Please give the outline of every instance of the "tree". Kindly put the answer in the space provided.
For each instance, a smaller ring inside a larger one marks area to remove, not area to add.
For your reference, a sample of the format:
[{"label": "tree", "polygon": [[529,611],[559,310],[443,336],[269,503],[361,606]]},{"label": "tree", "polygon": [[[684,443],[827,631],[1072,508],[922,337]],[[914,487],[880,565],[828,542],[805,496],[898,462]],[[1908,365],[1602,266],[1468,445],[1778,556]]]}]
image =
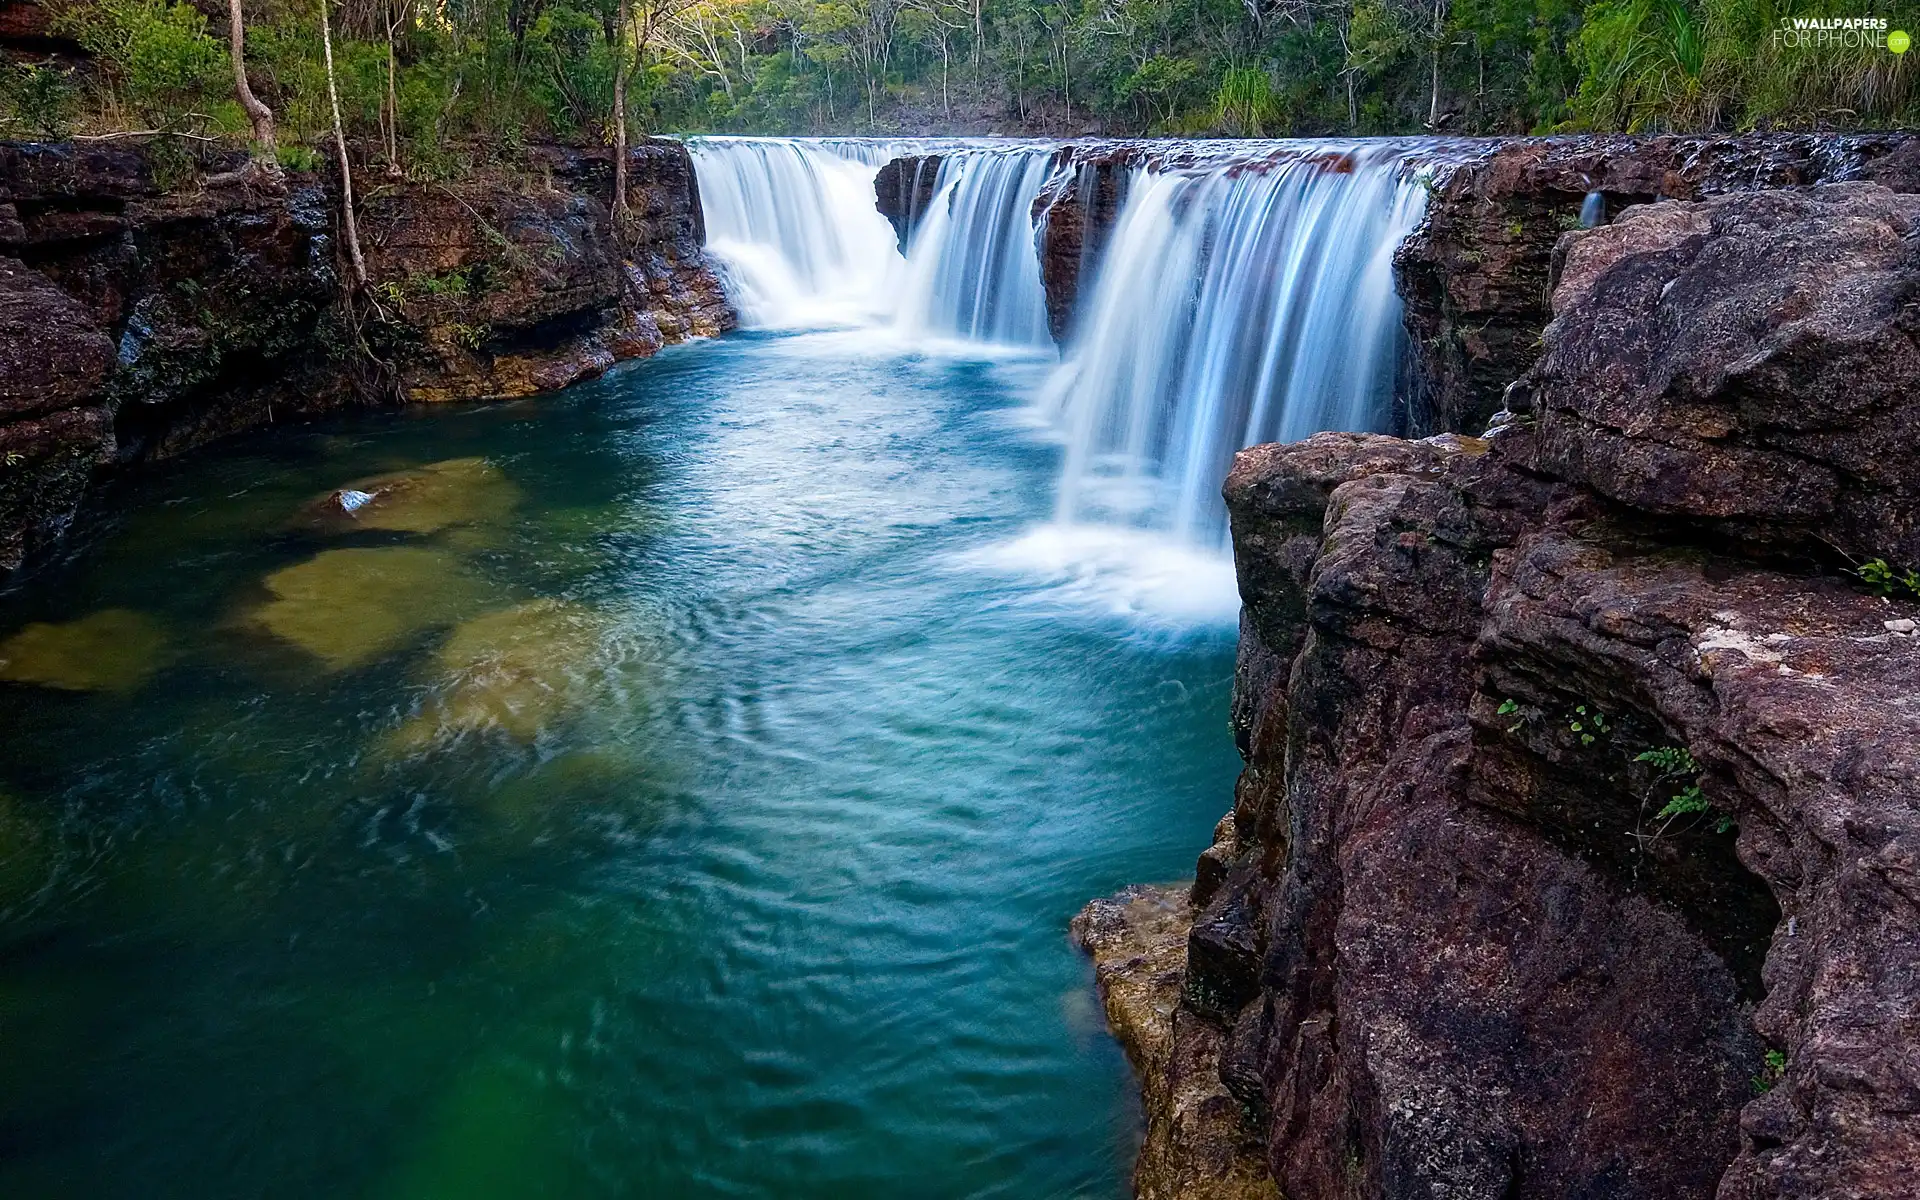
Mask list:
[{"label": "tree", "polygon": [[330,18],[327,0],[320,0],[320,14],[325,72],[342,186],[341,206],[343,226],[356,287],[364,290],[368,282],[367,272],[357,233],[351,167],[342,120],[334,62]]},{"label": "tree", "polygon": [[245,62],[245,31],[241,0],[228,0],[230,21],[229,44],[238,101],[250,123],[255,153],[262,161],[278,163],[274,116],[271,109],[256,97],[249,84]]},{"label": "tree", "polygon": [[649,47],[667,40],[674,24],[696,0],[636,0],[620,0],[612,117],[615,165],[612,210],[617,220],[623,221],[628,215],[628,125],[629,71],[635,61],[643,61]]}]

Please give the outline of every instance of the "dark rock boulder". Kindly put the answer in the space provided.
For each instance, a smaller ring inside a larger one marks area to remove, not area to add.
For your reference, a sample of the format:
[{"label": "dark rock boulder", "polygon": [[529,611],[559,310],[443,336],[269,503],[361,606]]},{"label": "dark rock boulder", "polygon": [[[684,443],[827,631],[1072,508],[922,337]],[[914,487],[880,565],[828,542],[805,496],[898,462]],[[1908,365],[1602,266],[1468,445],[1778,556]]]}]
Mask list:
[{"label": "dark rock boulder", "polygon": [[1848,185],[1649,206],[1568,241],[1546,353],[1491,438],[1423,441],[1335,434],[1242,452],[1226,488],[1245,606],[1232,726],[1247,765],[1194,888],[1182,997],[1165,1030],[1211,1026],[1212,1074],[1185,1063],[1145,1082],[1150,1107],[1211,1081],[1235,1097],[1281,1191],[1293,1200],[1424,1197],[1875,1198],[1920,1195],[1920,713],[1920,598],[1873,595],[1818,546],[1898,554],[1907,544],[1911,422],[1897,403],[1913,363],[1908,313],[1920,273],[1907,237],[1915,201],[1876,186]]},{"label": "dark rock boulder", "polygon": [[1507,384],[1525,371],[1539,351],[1538,338],[1550,319],[1552,249],[1561,234],[1578,227],[1587,195],[1599,193],[1604,214],[1610,220],[1630,206],[1660,199],[1694,200],[1727,193],[1847,181],[1874,181],[1900,192],[1920,191],[1920,138],[1902,133],[1856,135],[1769,133],[1734,136],[1681,135],[1511,139],[1450,145],[1436,152],[1426,219],[1396,254],[1396,274],[1409,332],[1415,380],[1400,420],[1411,436],[1483,430]]},{"label": "dark rock boulder", "polygon": [[1871,184],[1846,184],[1795,192],[1738,193],[1698,204],[1662,204],[1629,209],[1618,224],[1567,237],[1545,353],[1514,396],[1540,420],[1533,467],[1653,515],[1709,522],[1716,533],[1776,550],[1827,545],[1851,557],[1920,565],[1920,425],[1911,412],[1920,384],[1920,196],[1898,195]]},{"label": "dark rock boulder", "polygon": [[1105,252],[1118,219],[1130,175],[1127,166],[1133,156],[1126,148],[1094,146],[1075,147],[1036,199],[1033,214],[1050,330],[1056,342],[1064,344],[1070,335],[1080,296]]},{"label": "dark rock boulder", "polygon": [[906,253],[913,233],[931,205],[943,157],[935,154],[899,156],[882,165],[875,177],[876,208],[893,226],[901,253]]}]

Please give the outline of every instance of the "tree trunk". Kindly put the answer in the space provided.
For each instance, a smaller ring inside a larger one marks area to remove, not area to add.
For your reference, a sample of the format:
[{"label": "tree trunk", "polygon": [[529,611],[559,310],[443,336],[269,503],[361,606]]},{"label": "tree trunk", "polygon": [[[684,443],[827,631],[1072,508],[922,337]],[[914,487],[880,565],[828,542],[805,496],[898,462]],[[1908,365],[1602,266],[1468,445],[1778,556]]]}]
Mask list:
[{"label": "tree trunk", "polygon": [[1430,109],[1427,125],[1430,130],[1438,129],[1438,108],[1440,97],[1440,55],[1443,32],[1443,0],[1435,0],[1434,7],[1432,52]]},{"label": "tree trunk", "polygon": [[397,123],[398,119],[396,78],[397,68],[394,41],[394,33],[397,22],[394,14],[390,9],[387,27],[387,92],[386,99],[387,121],[387,145],[388,173],[395,178],[402,174],[397,153]]},{"label": "tree trunk", "polygon": [[612,210],[617,224],[629,214],[628,201],[627,87],[630,13],[630,0],[621,0],[617,17],[618,33],[613,105],[614,187]]},{"label": "tree trunk", "polygon": [[255,152],[261,159],[277,163],[277,150],[274,118],[270,109],[254,95],[247,78],[244,51],[244,24],[241,0],[228,0],[230,19],[230,55],[235,76],[237,97],[250,122]]},{"label": "tree trunk", "polygon": [[364,289],[369,282],[357,232],[350,161],[344,135],[344,128],[338,98],[331,42],[330,23],[327,0],[321,0],[320,9],[323,38],[323,51],[334,130],[334,135],[342,183],[342,222],[352,268],[357,288]]}]

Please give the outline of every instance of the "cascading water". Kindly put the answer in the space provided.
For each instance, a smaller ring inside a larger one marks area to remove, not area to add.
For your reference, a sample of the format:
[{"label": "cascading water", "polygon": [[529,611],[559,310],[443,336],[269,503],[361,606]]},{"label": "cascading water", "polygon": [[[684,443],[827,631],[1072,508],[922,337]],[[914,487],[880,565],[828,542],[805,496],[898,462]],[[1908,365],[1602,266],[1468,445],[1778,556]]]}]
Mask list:
[{"label": "cascading water", "polygon": [[[689,141],[707,223],[709,248],[725,267],[744,323],[758,327],[891,326],[909,338],[951,338],[1050,347],[1030,210],[1047,177],[1056,151],[1051,145],[843,139],[700,138]],[[874,175],[891,156],[930,150],[942,155],[931,202],[903,260],[894,232],[875,207]]]},{"label": "cascading water", "polygon": [[1061,524],[1134,525],[1162,530],[1189,544],[1216,546],[1224,536],[1224,513],[1217,493],[1235,450],[1260,442],[1301,438],[1320,430],[1383,428],[1402,335],[1390,261],[1394,250],[1424,211],[1425,192],[1402,146],[1335,147],[1281,143],[1250,154],[1246,149],[1163,170],[1143,169],[1133,180],[1067,361],[1048,388],[1047,404],[1069,439],[1057,508]]},{"label": "cascading water", "polygon": [[724,266],[732,298],[745,325],[771,328],[871,323],[881,319],[900,263],[892,229],[874,205],[873,178],[879,163],[863,161],[860,142],[830,143],[794,139],[714,138],[689,141],[712,255]]},{"label": "cascading water", "polygon": [[[1084,271],[1067,357],[1041,391],[1041,407],[1066,440],[1054,522],[1000,551],[1000,562],[1114,597],[1107,582],[1125,578],[1118,604],[1184,605],[1199,594],[1206,614],[1231,613],[1234,601],[1219,488],[1236,450],[1261,441],[1292,440],[1326,429],[1374,430],[1385,426],[1402,337],[1391,266],[1392,253],[1423,213],[1426,191],[1414,165],[1433,148],[1419,143],[1234,142],[1115,146],[1134,166],[1110,169],[1062,144],[951,140],[714,138],[692,141],[712,249],[728,268],[737,302],[748,325],[884,328],[916,345],[945,339],[1051,349],[1034,222],[1035,198],[1078,172],[1083,220],[1091,229],[1093,187],[1123,184],[1124,201],[1103,252]],[[907,154],[939,157],[938,175],[902,258],[893,229],[876,209],[873,180],[881,164]]]},{"label": "cascading water", "polygon": [[1021,146],[1007,150],[961,151],[943,156],[928,209],[914,234],[908,256],[909,268],[898,321],[903,331],[1009,344],[1050,345],[1050,340],[1031,215],[1034,201],[1053,169],[1054,148],[1046,146]]}]

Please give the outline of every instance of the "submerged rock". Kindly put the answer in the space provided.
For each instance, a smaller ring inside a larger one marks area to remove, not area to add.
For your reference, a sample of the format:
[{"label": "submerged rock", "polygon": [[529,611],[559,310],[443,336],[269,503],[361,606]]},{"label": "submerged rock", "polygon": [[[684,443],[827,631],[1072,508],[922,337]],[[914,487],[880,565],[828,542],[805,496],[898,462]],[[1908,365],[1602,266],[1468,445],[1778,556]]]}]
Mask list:
[{"label": "submerged rock", "polygon": [[496,467],[482,458],[472,457],[432,463],[416,468],[358,480],[307,506],[311,518],[330,531],[369,529],[426,534],[458,525],[484,525],[499,522],[511,514],[521,498],[518,488]]},{"label": "submerged rock", "polygon": [[109,608],[75,621],[56,624],[32,623],[0,643],[0,679],[74,691],[132,692],[169,661],[169,639],[155,620],[132,610]]},{"label": "submerged rock", "polygon": [[267,576],[263,583],[273,599],[244,613],[244,621],[309,653],[332,671],[364,665],[396,649],[424,630],[456,623],[475,608],[486,592],[482,583],[463,571],[457,558],[443,550],[404,546],[331,550]]},{"label": "submerged rock", "polygon": [[391,752],[419,752],[442,740],[492,731],[520,743],[530,743],[552,724],[585,706],[596,694],[593,674],[606,623],[595,611],[556,600],[540,600],[478,616],[457,628],[432,658],[437,688],[420,712],[391,733],[383,744]]}]

